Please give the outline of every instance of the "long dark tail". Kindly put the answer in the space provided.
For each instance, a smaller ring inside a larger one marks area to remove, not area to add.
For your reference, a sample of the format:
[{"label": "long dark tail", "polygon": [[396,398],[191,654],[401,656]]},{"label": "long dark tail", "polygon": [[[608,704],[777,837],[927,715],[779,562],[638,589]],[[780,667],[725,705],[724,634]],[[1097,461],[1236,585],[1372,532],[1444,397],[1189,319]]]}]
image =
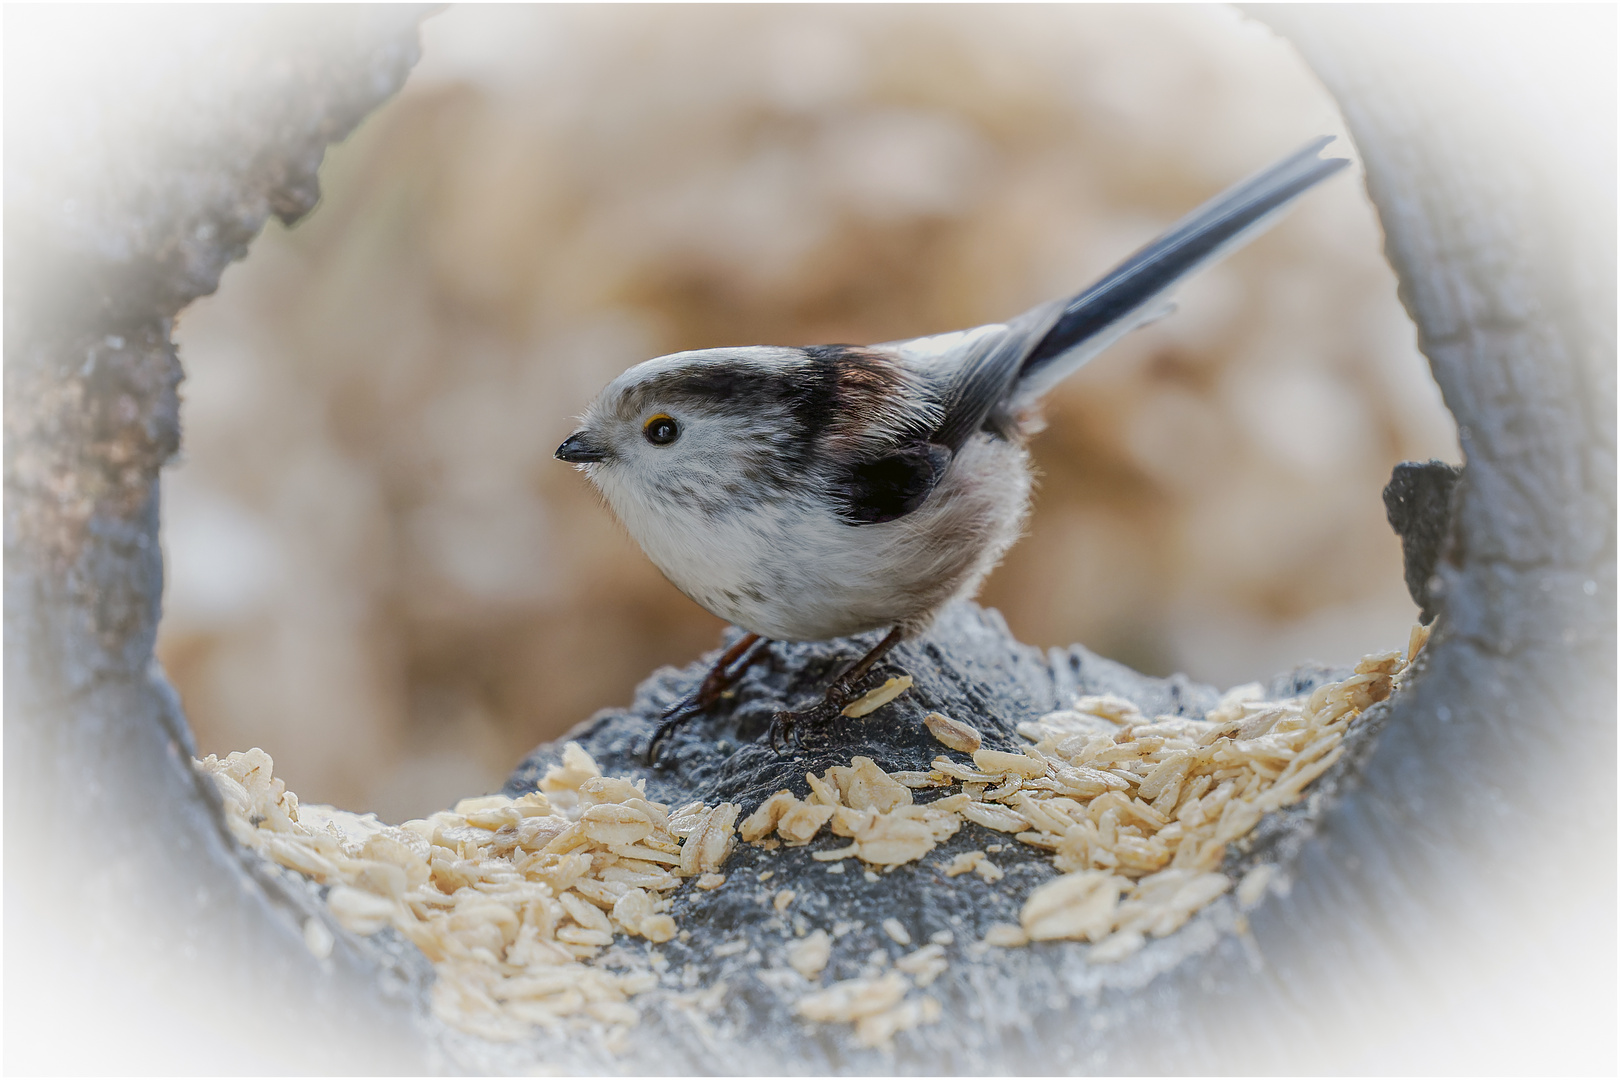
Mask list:
[{"label": "long dark tail", "polygon": [[1070,301],[1060,317],[1024,361],[1017,379],[1016,396],[1026,399],[1039,396],[1121,336],[1156,315],[1168,292],[1181,280],[1262,232],[1294,199],[1350,163],[1346,158],[1320,159],[1318,154],[1334,137],[1324,135],[1274,165],[1204,204]]}]

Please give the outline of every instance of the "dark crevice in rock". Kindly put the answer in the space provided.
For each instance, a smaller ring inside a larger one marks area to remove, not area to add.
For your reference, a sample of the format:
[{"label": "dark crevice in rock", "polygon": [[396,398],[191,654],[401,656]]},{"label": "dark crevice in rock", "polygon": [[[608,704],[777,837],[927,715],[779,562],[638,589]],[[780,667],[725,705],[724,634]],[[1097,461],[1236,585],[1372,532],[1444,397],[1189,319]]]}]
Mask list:
[{"label": "dark crevice in rock", "polygon": [[1464,470],[1437,460],[1424,463],[1404,462],[1396,466],[1382,494],[1390,525],[1401,538],[1407,590],[1420,609],[1420,622],[1426,625],[1433,621],[1436,610],[1430,584],[1451,532],[1452,496]]}]

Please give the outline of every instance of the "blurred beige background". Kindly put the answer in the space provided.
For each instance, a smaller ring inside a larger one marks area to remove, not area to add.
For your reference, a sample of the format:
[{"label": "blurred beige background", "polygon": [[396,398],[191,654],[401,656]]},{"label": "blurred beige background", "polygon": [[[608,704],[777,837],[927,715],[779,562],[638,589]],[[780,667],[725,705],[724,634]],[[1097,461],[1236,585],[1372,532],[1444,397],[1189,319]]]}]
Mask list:
[{"label": "blurred beige background", "polygon": [[[204,753],[264,746],[300,797],[402,819],[496,787],[524,751],[629,694],[657,664],[687,662],[717,643],[720,624],[667,585],[554,450],[594,391],[629,364],[663,352],[731,344],[877,341],[980,324],[1077,289],[1199,202],[1340,121],[1330,101],[1286,44],[1229,9],[1212,7],[656,7],[452,8],[424,24],[424,59],[404,91],[326,159],[322,206],[292,231],[272,225],[214,295],[181,316],[185,451],[165,477],[166,613],[158,653],[180,691]],[[1358,174],[1315,191],[1279,228],[1183,292],[1178,314],[1125,340],[1055,393],[1035,453],[1043,476],[1030,531],[983,593],[1025,642],[1085,645],[1155,674],[1180,670],[1224,686],[1268,676],[1307,658],[1338,662],[1402,643],[1415,615],[1378,493],[1398,460],[1457,456],[1455,435],[1397,299]]]}]

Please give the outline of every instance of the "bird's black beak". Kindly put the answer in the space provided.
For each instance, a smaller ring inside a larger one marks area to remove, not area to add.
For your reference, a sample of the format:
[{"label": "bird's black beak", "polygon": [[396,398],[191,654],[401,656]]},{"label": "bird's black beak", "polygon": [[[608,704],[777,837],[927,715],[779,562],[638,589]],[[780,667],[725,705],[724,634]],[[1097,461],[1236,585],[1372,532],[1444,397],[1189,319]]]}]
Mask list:
[{"label": "bird's black beak", "polygon": [[558,459],[572,463],[591,463],[604,461],[607,455],[604,451],[590,442],[585,432],[581,431],[571,435],[559,446],[554,456]]}]

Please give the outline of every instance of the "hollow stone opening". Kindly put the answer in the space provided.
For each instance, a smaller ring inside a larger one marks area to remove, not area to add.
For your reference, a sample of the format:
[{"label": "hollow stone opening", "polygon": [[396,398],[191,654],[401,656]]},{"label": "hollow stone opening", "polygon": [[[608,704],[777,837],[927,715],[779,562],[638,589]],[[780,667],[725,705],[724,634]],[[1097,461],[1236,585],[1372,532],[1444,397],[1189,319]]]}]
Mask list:
[{"label": "hollow stone opening", "polygon": [[[322,206],[291,231],[275,226],[179,321],[187,453],[164,477],[170,576],[158,650],[206,753],[263,745],[301,796],[402,821],[499,787],[521,756],[603,707],[624,705],[650,671],[715,647],[723,626],[670,587],[553,451],[598,387],[646,356],[735,342],[880,341],[996,319],[1088,280],[1198,202],[1311,132],[1339,130],[1331,100],[1288,45],[1232,12],[1078,11],[870,14],[855,10],[708,15],[463,9],[426,21],[424,58],[399,94],[324,162]],[[1033,450],[1040,479],[1030,527],[981,594],[1025,644],[1062,649],[1075,642],[1150,675],[1182,674],[1222,689],[1269,679],[1305,660],[1344,665],[1404,642],[1414,612],[1377,493],[1399,460],[1459,459],[1454,433],[1380,252],[1375,212],[1348,174],[1317,190],[1257,245],[1188,284],[1174,316],[1134,333],[1054,392]],[[864,63],[870,71],[836,86],[785,89],[779,59],[809,50],[823,69]],[[1121,99],[1141,112],[1190,80],[1216,88],[1152,122],[1113,127]],[[666,88],[689,85],[695,47],[717,82],[699,104]],[[556,101],[591,101],[616,118],[611,139]],[[1133,50],[1141,57],[1124,72],[1100,59]]]},{"label": "hollow stone opening", "polygon": [[[1435,13],[1348,12],[1277,18],[1338,97],[1364,156],[1404,294],[1459,425],[1468,460],[1438,576],[1440,618],[1425,670],[1384,708],[1382,737],[1341,760],[1361,785],[1325,802],[1313,836],[1293,831],[1286,893],[1219,924],[1214,910],[1117,965],[1107,986],[1073,945],[1046,942],[942,974],[907,920],[957,886],[1035,886],[1034,862],[930,882],[908,895],[897,877],[846,870],[840,885],[867,885],[877,932],[908,952],[845,996],[818,1000],[816,1020],[875,1018],[936,1068],[1174,1066],[1210,1056],[1267,1067],[1343,1052],[1418,1003],[1449,1032],[1476,1034],[1457,998],[1426,998],[1488,940],[1499,971],[1526,972],[1546,938],[1513,933],[1556,916],[1584,939],[1553,954],[1564,970],[1592,971],[1590,942],[1612,931],[1612,812],[1613,775],[1581,779],[1570,760],[1613,760],[1613,229],[1569,232],[1571,211],[1592,212],[1541,127],[1517,113],[1492,112],[1483,132],[1476,98],[1504,82],[1493,48],[1522,59],[1511,25],[1483,17],[1481,68],[1435,59],[1456,28]],[[78,250],[111,299],[61,315],[8,294],[7,835],[22,821],[38,846],[41,796],[96,763],[98,783],[84,793],[96,849],[138,866],[129,905],[54,899],[83,926],[118,926],[117,912],[189,923],[190,943],[169,950],[161,933],[111,967],[122,977],[168,973],[190,988],[178,998],[197,1011],[210,951],[232,942],[236,986],[273,987],[300,1007],[300,1030],[364,1059],[458,1068],[608,1067],[612,1050],[550,1034],[508,1051],[435,1028],[423,1011],[423,960],[390,936],[334,932],[331,911],[364,930],[365,902],[393,888],[387,860],[325,896],[230,844],[209,785],[191,771],[186,723],[147,664],[156,612],[156,470],[173,445],[173,357],[163,319],[209,281],[245,234],[220,247],[183,212],[169,223],[201,247],[111,271]],[[238,153],[244,221],[306,209],[321,146],[402,77],[412,35],[393,14],[358,17],[356,51],[332,59],[332,89],[294,102],[285,162],[260,177],[261,153]],[[656,1017],[672,1038],[650,1045],[628,1034],[620,1061],[685,1059],[694,1070],[758,1066],[757,1030],[743,1018],[775,988],[764,978],[728,999],[685,998]],[[740,881],[701,890],[702,874],[720,872],[729,812],[673,813],[665,831],[696,874],[685,901],[707,892],[731,927],[711,918],[696,945],[713,959],[751,965]],[[592,797],[577,823],[591,845],[657,847],[641,795],[581,778],[590,769],[579,755],[562,760],[551,789]],[[966,660],[924,645],[898,661],[947,676],[1008,639],[995,624],[962,609],[944,627],[972,645]],[[859,1069],[866,1053],[831,1025],[770,1040],[806,1061]],[[814,895],[749,863],[764,922],[781,920],[784,940]],[[816,768],[842,803],[900,798],[890,779],[831,759]],[[668,782],[747,790],[747,754],[705,755]],[[519,834],[540,803],[465,805],[461,828]],[[1016,651],[1000,668],[1029,671],[1016,690],[1041,709],[1041,656]],[[815,967],[817,940],[809,931],[792,946],[779,985]],[[1036,914],[1082,916],[1099,894],[1094,879]],[[1527,837],[1537,855],[1564,870],[1560,889],[1521,873]],[[603,761],[623,751],[621,715],[590,731]],[[1412,99],[1452,122],[1461,98],[1474,122],[1410,127]],[[8,887],[8,919],[38,916],[40,894]],[[662,938],[661,913],[617,908],[612,917]],[[1021,762],[988,756],[974,764],[1009,785]],[[43,208],[34,188],[7,183],[8,208]],[[610,1026],[628,1019],[599,987],[593,1019]],[[1612,978],[1598,978],[1590,1000],[1600,1016],[1612,1016]],[[71,238],[76,218],[51,209],[38,229]],[[1562,828],[1549,830],[1541,796],[1556,778]],[[944,1025],[905,986],[932,981]],[[598,904],[568,913],[580,930],[607,917]],[[1544,195],[1502,207],[1493,184]],[[1300,1036],[1284,1045],[1266,1036],[1282,1016]],[[1546,151],[1529,157],[1487,154],[1502,142]],[[1173,681],[1141,693],[1199,693]],[[668,689],[672,675],[649,686],[643,706]],[[1246,876],[1237,903],[1265,893]],[[981,680],[954,680],[970,704]],[[1457,171],[1483,153],[1491,170]],[[1576,238],[1605,237],[1594,257]],[[1130,674],[1098,661],[1103,678]]]}]

